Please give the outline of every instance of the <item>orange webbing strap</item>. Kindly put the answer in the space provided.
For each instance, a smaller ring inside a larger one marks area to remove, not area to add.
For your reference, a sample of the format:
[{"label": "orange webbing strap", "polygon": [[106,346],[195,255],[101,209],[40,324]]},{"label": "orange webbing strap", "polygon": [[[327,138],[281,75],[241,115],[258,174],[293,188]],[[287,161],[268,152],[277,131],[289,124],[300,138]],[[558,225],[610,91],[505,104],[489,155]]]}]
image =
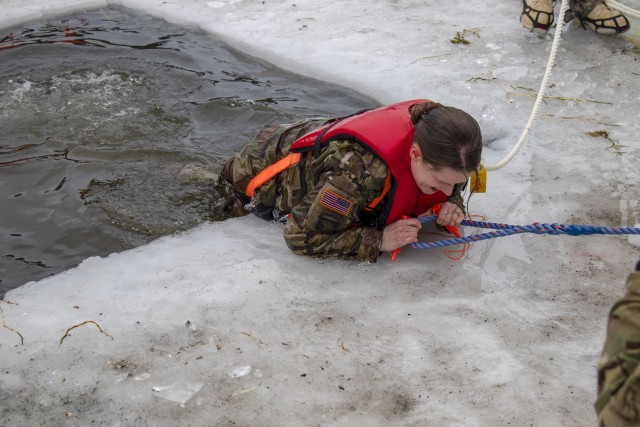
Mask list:
[{"label": "orange webbing strap", "polygon": [[[292,153],[259,172],[255,177],[250,180],[245,190],[245,195],[252,198],[256,190],[256,189],[272,179],[280,173],[291,166],[300,162],[301,153]],[[365,208],[367,210],[371,210],[375,208],[386,195],[389,191],[391,187],[391,175],[388,174],[385,180],[383,191],[378,197],[374,199],[370,205]]]},{"label": "orange webbing strap", "polygon": [[289,167],[298,163],[301,155],[300,153],[292,153],[264,169],[251,179],[246,188],[245,193],[248,197],[253,197],[255,190],[270,180]]},{"label": "orange webbing strap", "polygon": [[364,209],[368,211],[372,210],[379,204],[389,191],[391,187],[391,175],[387,174],[384,185],[382,193],[370,203],[370,204]]}]

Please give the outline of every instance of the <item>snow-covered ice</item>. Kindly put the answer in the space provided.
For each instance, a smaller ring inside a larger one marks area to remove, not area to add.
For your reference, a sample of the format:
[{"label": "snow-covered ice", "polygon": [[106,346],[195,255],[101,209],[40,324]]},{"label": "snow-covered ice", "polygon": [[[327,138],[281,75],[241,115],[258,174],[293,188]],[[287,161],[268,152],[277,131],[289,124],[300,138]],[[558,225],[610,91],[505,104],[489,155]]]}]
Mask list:
[{"label": "snow-covered ice", "polygon": [[[595,366],[603,343],[608,309],[621,294],[625,278],[640,254],[636,241],[627,237],[565,237],[521,235],[475,243],[462,261],[449,260],[441,250],[422,251],[405,248],[394,264],[385,256],[376,264],[311,259],[290,254],[281,236],[281,227],[250,217],[211,224],[106,258],[89,258],[72,270],[10,291],[0,304],[3,326],[0,330],[0,425],[92,425],[115,426],[163,425],[384,426],[594,426]],[[117,4],[146,12],[178,24],[199,26],[245,52],[297,73],[340,83],[387,103],[423,96],[464,109],[478,119],[484,132],[486,164],[498,162],[515,144],[527,120],[547,62],[552,36],[539,37],[525,31],[518,22],[520,2],[508,0],[464,1],[337,0],[333,1],[160,0],[82,1],[0,0],[2,28],[50,15]],[[470,210],[492,221],[514,224],[549,222],[633,227],[640,222],[638,172],[640,146],[637,114],[640,84],[638,47],[627,38],[598,36],[571,23],[565,29],[544,107],[524,148],[504,169],[489,173],[488,192],[471,197]],[[619,146],[586,133],[604,129]],[[471,44],[450,43],[460,32]]]}]

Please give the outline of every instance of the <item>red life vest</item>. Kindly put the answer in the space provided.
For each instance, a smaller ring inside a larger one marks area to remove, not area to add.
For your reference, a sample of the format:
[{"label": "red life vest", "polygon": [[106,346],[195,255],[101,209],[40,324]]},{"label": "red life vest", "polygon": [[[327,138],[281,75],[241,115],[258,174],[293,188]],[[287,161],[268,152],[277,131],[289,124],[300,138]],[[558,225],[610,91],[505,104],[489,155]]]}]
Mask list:
[{"label": "red life vest", "polygon": [[363,112],[331,122],[301,137],[292,144],[290,151],[296,153],[313,151],[317,155],[322,147],[335,140],[350,140],[365,146],[386,163],[394,180],[387,204],[382,215],[385,224],[393,223],[405,215],[414,217],[425,212],[435,204],[445,202],[448,196],[440,191],[429,195],[422,193],[413,178],[410,165],[411,160],[409,152],[412,144],[414,127],[411,121],[409,108],[413,105],[428,101],[423,99],[418,99],[394,104]]}]

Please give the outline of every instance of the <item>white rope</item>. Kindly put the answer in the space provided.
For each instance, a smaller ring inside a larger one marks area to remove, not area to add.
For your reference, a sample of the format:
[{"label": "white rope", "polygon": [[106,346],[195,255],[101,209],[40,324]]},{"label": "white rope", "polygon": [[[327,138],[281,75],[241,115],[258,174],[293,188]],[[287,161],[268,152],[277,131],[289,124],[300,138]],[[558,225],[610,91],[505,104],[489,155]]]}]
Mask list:
[{"label": "white rope", "polygon": [[544,97],[544,93],[551,73],[551,70],[555,64],[556,55],[559,44],[564,22],[564,15],[568,7],[568,0],[562,0],[559,16],[549,58],[543,79],[538,92],[536,100],[528,121],[517,143],[508,155],[499,162],[493,165],[485,165],[486,171],[492,171],[497,170],[505,166],[508,162],[512,160],[524,143],[532,127]]},{"label": "white rope", "polygon": [[[566,11],[569,7],[569,0],[562,0],[555,33],[547,66],[537,96],[536,100],[528,121],[518,141],[509,154],[496,164],[484,166],[487,171],[492,171],[497,170],[505,166],[508,162],[512,160],[524,144],[532,127],[544,98],[545,92],[552,69],[555,64],[555,60],[560,40],[564,22],[564,16]],[[626,15],[640,19],[640,12],[631,8],[621,4],[614,0],[605,0],[608,7],[615,9]]]},{"label": "white rope", "polygon": [[634,9],[630,7],[624,5],[614,0],[605,0],[605,2],[609,8],[617,10],[626,15],[635,18],[640,19],[640,11]]}]

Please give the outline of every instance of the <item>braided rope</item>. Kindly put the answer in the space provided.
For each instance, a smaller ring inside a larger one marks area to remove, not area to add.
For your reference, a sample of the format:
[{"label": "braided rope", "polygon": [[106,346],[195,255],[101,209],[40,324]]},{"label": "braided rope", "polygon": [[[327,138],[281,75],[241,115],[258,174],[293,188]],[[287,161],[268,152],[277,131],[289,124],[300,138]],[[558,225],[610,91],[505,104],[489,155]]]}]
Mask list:
[{"label": "braided rope", "polygon": [[[432,242],[420,242],[411,244],[412,248],[423,249],[427,249],[436,248],[458,244],[471,243],[483,240],[523,233],[579,236],[579,235],[602,234],[622,235],[625,234],[640,234],[640,228],[620,227],[603,227],[586,225],[564,224],[544,224],[536,223],[529,225],[514,225],[467,220],[463,220],[461,225],[482,228],[487,228],[494,229],[495,231],[469,236],[436,241]],[[436,220],[437,215],[431,215],[418,218],[422,223]]]},{"label": "braided rope", "polygon": [[605,2],[609,8],[617,10],[626,15],[631,16],[635,18],[640,19],[640,11],[634,9],[630,7],[624,5],[614,0],[605,0]]},{"label": "braided rope", "polygon": [[[543,78],[532,110],[526,125],[517,142],[510,152],[501,160],[497,163],[490,165],[484,165],[487,171],[494,171],[500,169],[512,160],[524,144],[536,119],[545,95],[546,90],[553,66],[554,66],[564,24],[564,16],[569,7],[569,0],[562,0],[558,19],[549,57]],[[605,0],[607,6],[627,15],[640,19],[640,11],[631,8],[621,4],[614,0]]]},{"label": "braided rope", "polygon": [[569,0],[562,0],[554,37],[548,61],[542,81],[540,85],[534,106],[531,112],[527,123],[516,144],[506,156],[496,164],[488,165],[484,165],[487,171],[494,171],[500,169],[512,160],[524,144],[534,123],[545,96],[545,91],[548,86],[548,81],[550,77],[552,68],[554,66],[564,24],[564,17],[565,13],[569,7]]}]

